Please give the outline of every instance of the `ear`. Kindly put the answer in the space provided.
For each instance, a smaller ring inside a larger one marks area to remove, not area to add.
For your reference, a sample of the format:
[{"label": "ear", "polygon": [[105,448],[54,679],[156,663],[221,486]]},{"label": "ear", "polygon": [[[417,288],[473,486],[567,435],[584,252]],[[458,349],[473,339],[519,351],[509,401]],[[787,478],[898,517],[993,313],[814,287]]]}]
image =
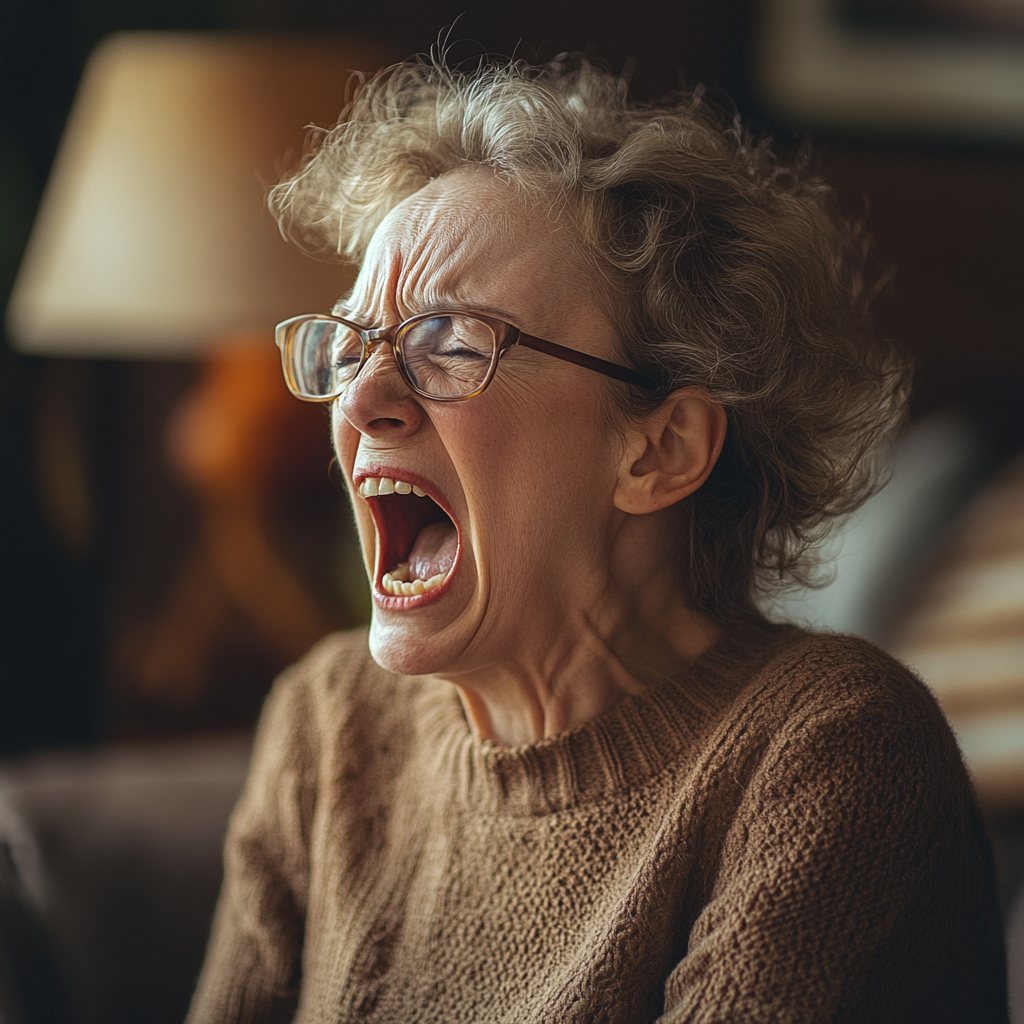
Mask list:
[{"label": "ear", "polygon": [[670,506],[696,491],[706,481],[721,452],[727,430],[727,419],[724,409],[697,387],[687,387],[671,394],[652,412],[627,429],[626,447],[614,498],[615,507],[632,514],[645,514]]}]

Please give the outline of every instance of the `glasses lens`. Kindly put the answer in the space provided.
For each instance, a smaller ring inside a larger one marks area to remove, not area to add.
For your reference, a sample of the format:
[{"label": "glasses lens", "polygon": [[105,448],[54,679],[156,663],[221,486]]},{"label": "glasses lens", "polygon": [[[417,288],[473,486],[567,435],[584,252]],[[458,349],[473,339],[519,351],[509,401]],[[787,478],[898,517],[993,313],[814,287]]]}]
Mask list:
[{"label": "glasses lens", "polygon": [[464,315],[433,316],[408,327],[400,339],[400,355],[409,379],[423,394],[439,398],[457,398],[471,394],[481,387],[486,380],[495,355],[496,341],[491,327],[483,321]]},{"label": "glasses lens", "polygon": [[357,373],[362,354],[360,335],[353,329],[331,320],[311,319],[295,325],[292,329],[285,352],[289,382],[301,397],[313,399],[332,398],[340,394]]}]

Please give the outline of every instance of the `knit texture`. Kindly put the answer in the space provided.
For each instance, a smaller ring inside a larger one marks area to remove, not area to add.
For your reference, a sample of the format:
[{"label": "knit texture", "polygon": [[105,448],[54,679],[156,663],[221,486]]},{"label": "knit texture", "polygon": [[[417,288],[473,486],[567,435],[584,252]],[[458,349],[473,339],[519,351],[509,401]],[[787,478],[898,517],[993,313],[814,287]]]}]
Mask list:
[{"label": "knit texture", "polygon": [[279,680],[264,710],[248,784],[229,826],[224,886],[189,1024],[240,1022],[441,1022],[445,1024],[649,1022],[923,1022],[1006,1023],[1005,967],[989,850],[955,741],[928,690],[901,665],[860,639],[754,625],[734,633],[683,672],[574,731],[511,749],[472,737],[453,686],[429,677],[398,677],[373,663],[362,631],[330,637]]}]

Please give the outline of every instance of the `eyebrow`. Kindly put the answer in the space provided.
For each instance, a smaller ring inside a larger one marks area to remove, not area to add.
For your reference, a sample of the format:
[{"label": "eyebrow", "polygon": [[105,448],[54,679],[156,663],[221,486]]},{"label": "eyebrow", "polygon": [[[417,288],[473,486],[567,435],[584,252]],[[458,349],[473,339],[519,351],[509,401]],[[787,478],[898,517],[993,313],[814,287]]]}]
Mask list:
[{"label": "eyebrow", "polygon": [[[426,305],[420,312],[411,314],[413,316],[434,312],[443,313],[453,311],[464,311],[468,313],[478,313],[504,321],[518,327],[518,318],[508,310],[486,304],[471,302],[465,302],[454,299],[452,301]],[[332,315],[360,319],[355,307],[348,304],[347,298],[339,298],[333,305],[331,309]],[[361,326],[371,326],[366,324]]]},{"label": "eyebrow", "polygon": [[515,324],[515,322],[518,318],[508,310],[486,304],[474,303],[463,303],[461,306],[452,308],[462,308],[469,312],[477,312],[491,316],[497,319]]}]

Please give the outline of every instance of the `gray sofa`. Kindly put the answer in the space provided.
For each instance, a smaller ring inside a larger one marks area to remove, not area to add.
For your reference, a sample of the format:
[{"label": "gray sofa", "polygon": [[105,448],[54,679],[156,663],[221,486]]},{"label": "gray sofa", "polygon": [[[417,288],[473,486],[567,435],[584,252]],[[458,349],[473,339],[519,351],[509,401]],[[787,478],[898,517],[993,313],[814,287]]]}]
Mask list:
[{"label": "gray sofa", "polygon": [[243,783],[248,761],[249,736],[235,734],[74,752],[44,753],[0,766],[0,1024],[161,1024],[182,1021],[198,971],[221,876],[221,848],[226,822]]}]

